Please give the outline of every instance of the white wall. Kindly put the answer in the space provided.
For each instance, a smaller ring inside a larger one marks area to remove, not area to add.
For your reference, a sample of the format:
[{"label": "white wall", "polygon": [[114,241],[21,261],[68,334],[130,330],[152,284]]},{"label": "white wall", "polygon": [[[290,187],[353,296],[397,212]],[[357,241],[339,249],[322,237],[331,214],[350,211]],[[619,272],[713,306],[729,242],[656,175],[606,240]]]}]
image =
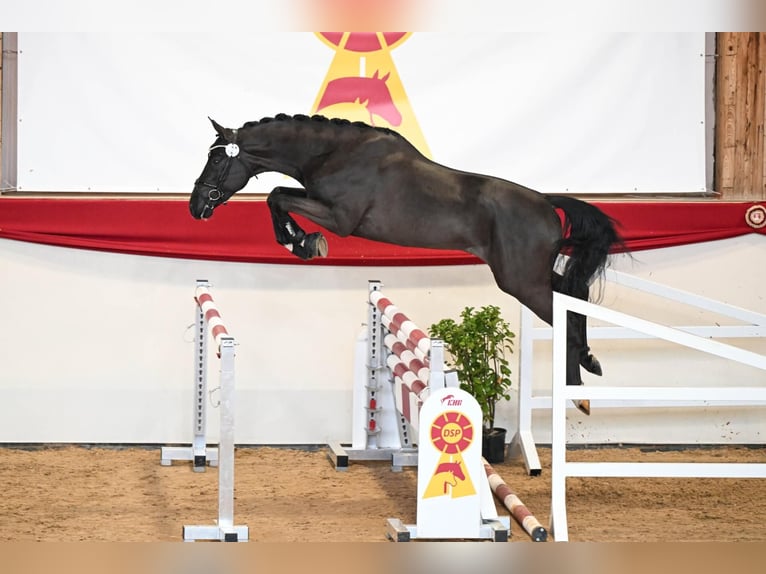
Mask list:
[{"label": "white wall", "polygon": [[[0,340],[0,421],[0,442],[188,443],[191,425],[192,347],[187,327],[194,319],[193,285],[198,278],[209,279],[226,324],[237,341],[237,442],[263,444],[320,444],[332,440],[349,441],[353,344],[366,316],[367,279],[381,279],[390,298],[424,328],[446,316],[456,317],[465,305],[499,304],[517,332],[519,309],[517,302],[497,290],[485,266],[425,267],[345,267],[281,266],[166,259],[86,251],[0,240],[0,287],[5,305]],[[635,262],[619,257],[615,267],[764,313],[766,237],[753,235],[719,242],[637,253]],[[651,414],[645,411],[596,412],[588,419],[570,417],[572,442],[708,442],[763,443],[766,428],[763,409],[726,408]],[[753,385],[766,383],[765,373],[719,365],[712,359],[692,357],[645,342],[625,344],[595,341],[592,347],[602,361],[606,375],[632,384],[662,376],[686,384],[710,384],[736,376]],[[655,320],[696,321],[701,314],[607,287],[604,303]],[[550,358],[543,350],[536,357],[536,386],[545,387]],[[549,418],[540,412],[535,415],[535,435],[541,443],[549,439]],[[515,402],[502,406],[498,425],[515,429]],[[766,342],[742,341],[748,347],[766,354]],[[211,432],[215,439],[217,411],[211,410]],[[215,382],[215,360],[210,362]]]},{"label": "white wall", "polygon": [[[66,192],[187,193],[189,182],[197,176],[214,136],[206,115],[231,128],[278,113],[310,113],[327,74],[355,75],[392,74],[387,84],[401,112],[412,105],[414,117],[436,161],[463,170],[496,175],[548,193],[693,193],[706,190],[705,158],[705,33],[585,33],[574,29],[544,33],[415,33],[390,51],[368,53],[352,53],[348,66],[332,67],[336,53],[312,33],[230,34],[227,28],[199,33],[139,33],[131,29],[98,33],[20,33],[18,61],[18,189],[23,191]],[[371,121],[362,103],[326,107],[321,113]],[[245,190],[268,193],[276,182],[270,176],[252,179]],[[376,116],[377,125],[393,128],[412,140],[416,133],[413,125],[390,126]]]}]

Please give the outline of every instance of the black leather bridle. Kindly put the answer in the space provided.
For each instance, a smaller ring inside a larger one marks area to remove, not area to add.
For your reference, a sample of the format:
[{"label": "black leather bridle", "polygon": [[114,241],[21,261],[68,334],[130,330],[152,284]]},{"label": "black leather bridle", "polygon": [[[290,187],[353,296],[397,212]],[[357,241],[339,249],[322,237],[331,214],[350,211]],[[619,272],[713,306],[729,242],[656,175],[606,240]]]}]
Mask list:
[{"label": "black leather bridle", "polygon": [[[237,160],[245,165],[240,156],[240,147],[234,142],[223,144],[219,144],[211,146],[208,151],[209,156],[214,150],[224,148],[226,155],[225,163],[215,184],[204,181],[200,178],[194,184],[208,188],[206,201],[204,207],[203,216],[208,210],[212,211],[225,196],[220,190],[229,173],[233,160]],[[237,135],[237,130],[233,130],[234,141],[236,141]]]}]

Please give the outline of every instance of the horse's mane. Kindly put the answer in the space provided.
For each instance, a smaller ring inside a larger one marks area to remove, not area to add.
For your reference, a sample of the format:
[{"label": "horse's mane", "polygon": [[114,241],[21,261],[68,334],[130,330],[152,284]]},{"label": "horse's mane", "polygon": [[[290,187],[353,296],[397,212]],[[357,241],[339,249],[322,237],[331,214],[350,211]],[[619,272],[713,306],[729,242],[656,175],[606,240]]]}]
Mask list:
[{"label": "horse's mane", "polygon": [[298,114],[291,115],[283,113],[279,113],[272,117],[265,117],[259,120],[245,123],[241,128],[248,128],[272,122],[310,122],[325,123],[343,128],[357,128],[373,130],[397,136],[402,137],[398,132],[385,127],[374,126],[361,121],[352,121],[342,118],[329,118],[325,116],[317,114],[312,115]]}]

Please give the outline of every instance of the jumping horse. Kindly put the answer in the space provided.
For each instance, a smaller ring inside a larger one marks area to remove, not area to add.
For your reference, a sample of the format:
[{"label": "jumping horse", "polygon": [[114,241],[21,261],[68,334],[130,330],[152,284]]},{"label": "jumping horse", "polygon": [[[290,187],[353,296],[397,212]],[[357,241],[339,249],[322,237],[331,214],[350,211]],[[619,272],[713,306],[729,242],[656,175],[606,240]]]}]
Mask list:
[{"label": "jumping horse", "polygon": [[[545,194],[500,178],[448,168],[425,157],[398,132],[360,122],[316,116],[278,114],[234,129],[224,128],[211,119],[217,136],[208,153],[208,160],[194,186],[189,205],[192,217],[205,220],[253,177],[264,172],[277,172],[295,179],[302,187],[275,186],[267,198],[277,242],[304,260],[328,255],[327,241],[320,232],[306,234],[289,213],[301,215],[339,236],[354,236],[405,246],[467,251],[487,263],[499,288],[519,300],[546,322],[552,323],[552,291],[558,291],[587,301],[591,282],[603,272],[610,249],[621,244],[614,221],[596,207],[573,197]],[[588,347],[585,316],[568,313],[567,384],[582,385],[580,367],[601,376],[601,366]],[[556,259],[562,253],[569,255],[561,274],[555,270]],[[580,409],[587,413],[590,407],[584,400]]]}]

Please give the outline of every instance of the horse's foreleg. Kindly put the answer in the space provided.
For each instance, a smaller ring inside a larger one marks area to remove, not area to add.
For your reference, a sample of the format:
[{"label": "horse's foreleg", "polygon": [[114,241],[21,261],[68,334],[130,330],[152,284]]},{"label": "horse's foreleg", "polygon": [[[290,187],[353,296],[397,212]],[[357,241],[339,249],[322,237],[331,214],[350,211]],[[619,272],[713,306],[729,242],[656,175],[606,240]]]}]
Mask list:
[{"label": "horse's foreleg", "polygon": [[267,199],[267,203],[270,209],[276,239],[278,243],[284,246],[297,256],[305,260],[318,256],[323,257],[327,255],[327,242],[321,233],[316,232],[307,235],[305,232],[289,214],[286,206],[289,202],[285,199],[295,199],[308,201],[305,190],[298,188],[278,187],[273,189]]},{"label": "horse's foreleg", "polygon": [[269,206],[276,239],[281,245],[289,245],[296,241],[300,241],[305,237],[305,233],[290,215],[285,211],[279,208],[278,203],[278,198],[280,194],[301,195],[305,196],[305,191],[297,188],[292,188],[278,187],[273,190],[267,199],[267,205]]}]

